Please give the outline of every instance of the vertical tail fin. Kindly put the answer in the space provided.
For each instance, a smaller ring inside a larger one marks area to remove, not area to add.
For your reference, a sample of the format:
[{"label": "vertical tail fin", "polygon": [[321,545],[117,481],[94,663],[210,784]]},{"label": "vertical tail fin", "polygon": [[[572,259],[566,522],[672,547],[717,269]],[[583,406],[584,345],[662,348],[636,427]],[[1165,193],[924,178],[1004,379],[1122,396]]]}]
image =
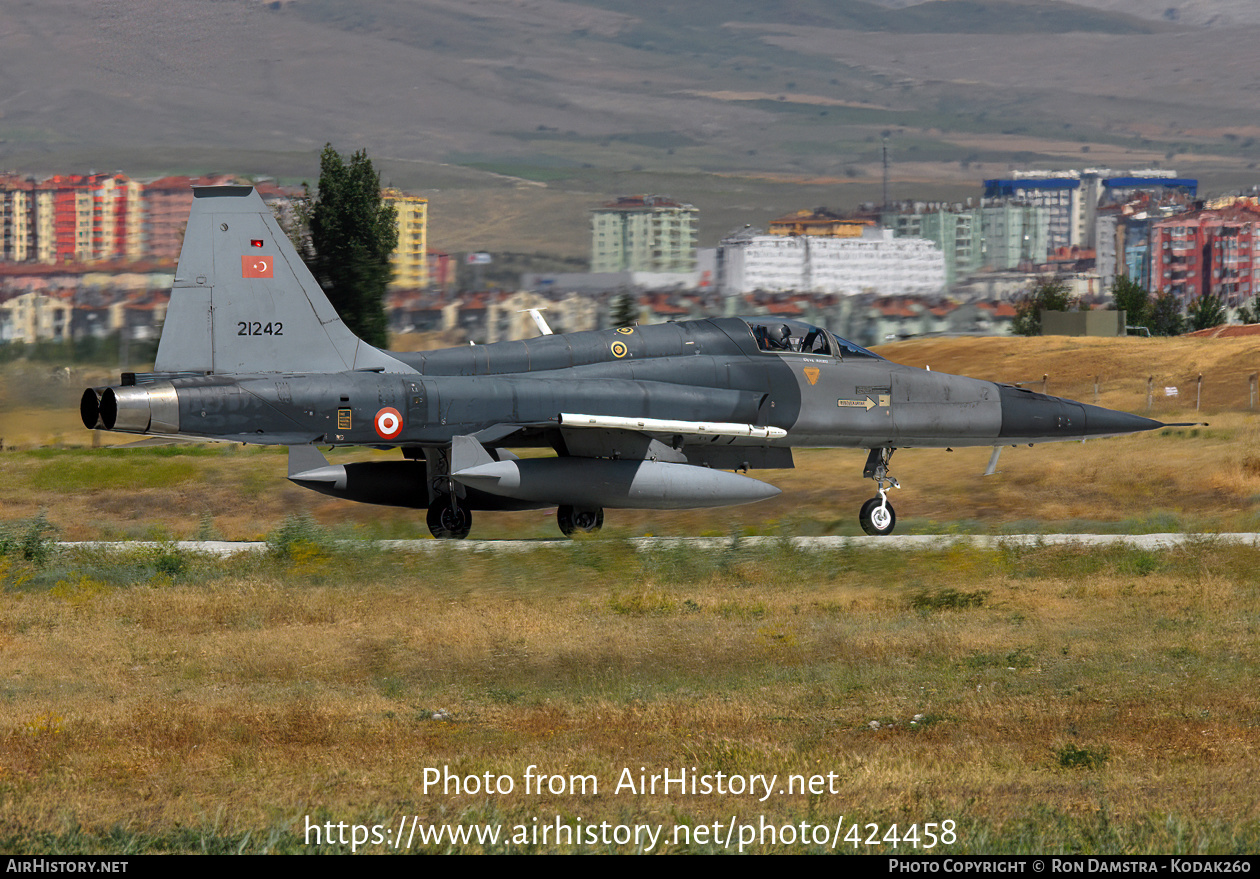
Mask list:
[{"label": "vertical tail fin", "polygon": [[391,372],[414,372],[408,366],[357,338],[344,324],[257,192],[250,186],[196,187],[155,365],[157,372],[266,373],[335,372],[358,369],[376,369]]}]

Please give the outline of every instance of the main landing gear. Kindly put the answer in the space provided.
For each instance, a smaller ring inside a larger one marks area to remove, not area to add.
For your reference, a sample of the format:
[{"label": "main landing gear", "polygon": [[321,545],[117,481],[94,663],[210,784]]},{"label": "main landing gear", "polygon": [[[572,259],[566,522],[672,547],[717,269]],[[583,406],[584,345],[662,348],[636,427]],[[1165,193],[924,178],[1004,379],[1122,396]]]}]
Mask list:
[{"label": "main landing gear", "polygon": [[602,508],[589,509],[563,505],[558,508],[557,519],[560,530],[565,536],[570,537],[579,532],[590,533],[599,531],[603,524],[604,516]]},{"label": "main landing gear", "polygon": [[[454,493],[443,493],[438,495],[427,510],[427,524],[432,535],[438,539],[465,539],[470,531],[472,519],[471,510],[459,503],[459,499]],[[578,533],[593,533],[599,531],[603,524],[604,516],[602,508],[576,508],[572,506],[560,506],[557,512],[557,521],[560,529],[565,536],[570,537]]]},{"label": "main landing gear", "polygon": [[860,509],[859,520],[864,532],[870,535],[883,536],[891,534],[895,527],[896,519],[894,509],[887,499],[887,492],[892,488],[900,488],[899,482],[888,474],[888,467],[894,448],[876,448],[870,450],[864,469],[864,478],[874,479],[878,488],[878,496],[867,500]]},{"label": "main landing gear", "polygon": [[428,508],[427,517],[427,524],[432,535],[438,539],[465,539],[470,531],[472,518],[470,509],[459,504],[459,498],[453,493],[438,494]]}]

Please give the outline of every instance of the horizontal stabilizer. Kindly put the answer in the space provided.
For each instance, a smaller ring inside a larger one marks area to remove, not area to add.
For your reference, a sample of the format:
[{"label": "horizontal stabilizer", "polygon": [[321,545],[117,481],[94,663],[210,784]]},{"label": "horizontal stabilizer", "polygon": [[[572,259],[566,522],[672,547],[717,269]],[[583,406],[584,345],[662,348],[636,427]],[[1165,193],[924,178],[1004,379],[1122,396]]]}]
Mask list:
[{"label": "horizontal stabilizer", "polygon": [[124,449],[145,448],[181,444],[189,444],[199,441],[191,438],[172,436],[149,436],[143,439],[128,443],[111,446],[111,448],[118,449]]}]

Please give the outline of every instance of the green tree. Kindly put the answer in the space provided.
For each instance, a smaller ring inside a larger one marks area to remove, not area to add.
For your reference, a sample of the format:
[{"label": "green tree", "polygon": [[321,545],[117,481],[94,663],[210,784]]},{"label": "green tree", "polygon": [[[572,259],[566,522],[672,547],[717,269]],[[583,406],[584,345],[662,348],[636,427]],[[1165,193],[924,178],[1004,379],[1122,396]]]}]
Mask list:
[{"label": "green tree", "polygon": [[1253,298],[1250,302],[1243,305],[1239,308],[1238,315],[1239,320],[1245,324],[1249,324],[1260,323],[1260,298]]},{"label": "green tree", "polygon": [[1052,278],[1043,278],[1034,288],[1016,303],[1016,316],[1012,322],[1011,331],[1014,335],[1035,336],[1042,334],[1041,314],[1045,311],[1066,311],[1077,303],[1066,283]]},{"label": "green tree", "polygon": [[272,205],[273,214],[278,223],[305,263],[310,267],[314,262],[314,254],[310,239],[310,219],[312,207],[312,199],[309,183],[302,181],[303,194],[283,202],[278,202]]},{"label": "green tree", "polygon": [[1187,311],[1191,330],[1201,330],[1223,325],[1227,320],[1225,302],[1220,298],[1211,294],[1205,294],[1192,302]]},{"label": "green tree", "polygon": [[321,173],[317,193],[310,206],[309,216],[312,272],[347,327],[369,344],[384,348],[388,345],[387,319],[384,307],[386,289],[392,277],[391,256],[397,244],[396,211],[382,199],[379,177],[365,151],[356,152],[347,163],[331,145],[326,145],[321,155]]},{"label": "green tree", "polygon": [[1150,296],[1148,291],[1137,282],[1126,276],[1117,276],[1113,282],[1111,291],[1117,310],[1122,310],[1126,312],[1126,324],[1136,326],[1145,326],[1148,316]]},{"label": "green tree", "polygon": [[622,293],[613,298],[610,318],[614,327],[628,327],[636,325],[639,320],[639,309],[637,299],[631,293]]},{"label": "green tree", "polygon": [[1185,329],[1185,321],[1182,311],[1181,303],[1177,296],[1167,291],[1161,291],[1151,303],[1148,324],[1151,334],[1155,336],[1169,336],[1180,335]]}]

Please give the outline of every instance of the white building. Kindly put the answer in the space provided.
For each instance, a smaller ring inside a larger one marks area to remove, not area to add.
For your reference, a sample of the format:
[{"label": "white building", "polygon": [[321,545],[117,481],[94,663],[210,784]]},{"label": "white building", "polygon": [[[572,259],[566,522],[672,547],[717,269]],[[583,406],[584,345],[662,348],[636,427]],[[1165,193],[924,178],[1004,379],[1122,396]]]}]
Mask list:
[{"label": "white building", "polygon": [[861,237],[839,238],[806,236],[792,237],[766,235],[753,232],[741,233],[723,240],[719,246],[718,265],[720,290],[727,296],[760,290],[770,292],[810,292],[854,295],[864,293],[883,295],[938,295],[945,287],[945,263],[943,253],[932,241],[919,238],[895,238],[891,230],[869,227]]},{"label": "white building", "polygon": [[73,305],[59,298],[36,292],[28,292],[12,298],[0,306],[0,342],[19,342],[31,344],[41,340],[62,341],[69,337],[73,313]]}]

